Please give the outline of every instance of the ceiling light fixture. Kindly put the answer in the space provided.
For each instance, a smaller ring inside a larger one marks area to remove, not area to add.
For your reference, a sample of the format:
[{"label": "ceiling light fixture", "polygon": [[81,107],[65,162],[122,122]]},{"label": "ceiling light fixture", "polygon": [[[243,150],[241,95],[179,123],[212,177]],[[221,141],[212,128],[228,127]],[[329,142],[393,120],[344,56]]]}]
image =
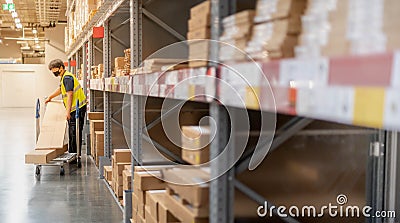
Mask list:
[{"label": "ceiling light fixture", "polygon": [[18,13],[14,11],[15,12],[12,12],[11,16],[12,14],[12,18],[14,18],[18,17]]},{"label": "ceiling light fixture", "polygon": [[21,23],[21,20],[19,18],[15,18],[15,23],[18,23],[16,24]]},{"label": "ceiling light fixture", "polygon": [[22,29],[23,27],[21,23],[17,23],[16,26],[17,29]]}]

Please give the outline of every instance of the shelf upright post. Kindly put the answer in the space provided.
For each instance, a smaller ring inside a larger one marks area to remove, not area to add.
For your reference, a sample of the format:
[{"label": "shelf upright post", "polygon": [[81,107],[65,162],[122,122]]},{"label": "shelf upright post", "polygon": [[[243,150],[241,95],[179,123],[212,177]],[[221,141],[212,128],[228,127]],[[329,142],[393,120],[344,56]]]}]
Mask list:
[{"label": "shelf upright post", "polygon": [[[229,152],[217,162],[211,162],[211,179],[213,179],[210,183],[210,223],[234,223],[234,217],[233,209],[234,200],[234,168],[232,168],[221,176],[216,178],[222,170],[227,170],[228,165],[231,163],[234,149],[232,148],[228,148]],[[215,140],[211,141],[210,160],[214,159],[223,151],[229,140],[229,133],[228,128],[229,124],[229,115],[226,109],[214,100],[210,105],[210,114],[216,123],[216,133]],[[211,40],[218,40],[222,30],[222,18],[236,11],[236,1],[222,0],[211,0]],[[216,77],[219,78],[218,69],[219,45],[217,41],[212,41],[210,45],[209,66],[214,67],[217,72]],[[216,81],[216,89],[218,89],[218,81]]]},{"label": "shelf upright post", "polygon": [[[389,211],[395,211],[395,213],[399,213],[400,209],[400,205],[397,202],[400,197],[397,192],[400,187],[398,183],[400,179],[399,177],[399,173],[396,169],[399,167],[400,157],[399,158],[400,153],[397,152],[400,147],[398,136],[399,138],[399,133],[393,131],[389,131],[386,135],[386,143],[385,147],[386,152],[385,157],[385,185],[384,198],[385,196],[384,205],[384,209],[382,210]],[[398,217],[394,218],[394,217],[388,217],[387,220],[388,223],[393,223],[400,218]]]},{"label": "shelf upright post", "polygon": [[[372,209],[370,213],[374,213],[375,211],[379,211],[383,210],[384,206],[384,195],[385,159],[385,155],[386,153],[385,148],[386,132],[383,130],[379,130],[378,133],[371,137],[370,149],[368,153],[367,170],[366,181],[366,191],[367,203]],[[382,218],[366,218],[366,222],[371,223],[382,223]]]},{"label": "shelf upright post", "polygon": [[[94,48],[94,44],[93,39],[94,38],[90,37],[88,43],[88,71],[87,75],[89,80],[92,79],[91,73],[93,64],[94,64],[94,54],[95,52],[93,46]],[[88,94],[89,107],[89,111],[94,112],[95,110],[95,98],[94,91],[92,91],[88,88]]]},{"label": "shelf upright post", "polygon": [[[132,91],[131,100],[131,135],[132,169],[133,174],[135,165],[142,164],[142,135],[144,111],[144,102],[142,96],[136,95],[134,95]],[[142,0],[130,0],[130,14],[131,18],[130,23],[130,34],[131,56],[131,67],[134,68],[138,67],[140,65],[142,58]],[[133,184],[133,176],[132,178],[132,186]],[[133,81],[130,82],[133,85]],[[133,90],[134,86],[132,86]]]},{"label": "shelf upright post", "polygon": [[[130,134],[130,147],[132,156],[131,157],[131,173],[132,171],[131,183],[132,187],[130,193],[125,193],[124,191],[124,196],[131,196],[133,190],[134,190],[133,186],[135,165],[142,164],[142,151],[141,153],[142,145],[142,139],[143,115],[144,111],[143,98],[140,96],[133,94],[133,79],[132,77],[130,82],[132,90],[130,100],[130,127],[131,125]],[[142,57],[142,0],[130,0],[130,39],[131,59],[130,63],[132,68],[136,68],[140,65]],[[125,204],[124,217],[124,222],[129,223],[132,216],[132,199],[127,199]]]},{"label": "shelf upright post", "polygon": [[[93,53],[92,49],[93,49],[92,43],[93,45],[92,37],[90,37],[85,48],[86,48],[86,56],[83,58],[86,63],[85,67],[86,71],[84,74],[84,88],[86,88],[86,93],[88,105],[87,103],[87,110],[90,111],[94,111],[94,100],[91,98],[94,98],[93,94],[90,90],[91,69],[93,59]],[[87,116],[87,132],[88,132],[86,140],[86,145],[87,150],[86,153],[87,155],[91,155],[91,150],[89,147],[91,146],[90,135],[90,124]]]},{"label": "shelf upright post", "polygon": [[[100,157],[100,162],[99,166],[100,178],[103,178],[103,166],[111,164],[111,157],[113,149],[112,148],[112,130],[111,126],[112,117],[111,92],[104,91],[104,119],[105,117],[104,124],[104,157]],[[103,51],[104,76],[106,78],[111,76],[111,44],[110,25],[110,21],[108,18],[104,23],[104,28]]]}]

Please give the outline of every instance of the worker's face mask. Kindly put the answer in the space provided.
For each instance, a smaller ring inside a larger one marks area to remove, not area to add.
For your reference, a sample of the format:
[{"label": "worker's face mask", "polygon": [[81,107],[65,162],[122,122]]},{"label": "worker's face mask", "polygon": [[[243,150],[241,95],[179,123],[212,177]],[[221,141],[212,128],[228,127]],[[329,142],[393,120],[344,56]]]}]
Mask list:
[{"label": "worker's face mask", "polygon": [[58,77],[61,73],[61,68],[62,70],[61,66],[58,71],[54,71],[53,74],[56,76],[54,77]]}]

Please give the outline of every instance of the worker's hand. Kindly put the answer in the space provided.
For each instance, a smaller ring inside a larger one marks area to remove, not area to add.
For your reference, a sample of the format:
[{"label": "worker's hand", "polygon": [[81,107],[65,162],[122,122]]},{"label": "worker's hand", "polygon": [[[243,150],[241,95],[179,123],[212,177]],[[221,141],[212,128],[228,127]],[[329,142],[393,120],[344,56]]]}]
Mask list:
[{"label": "worker's hand", "polygon": [[49,96],[47,99],[46,97],[45,104],[46,104],[51,101],[51,98]]},{"label": "worker's hand", "polygon": [[68,112],[66,112],[66,120],[68,120],[68,122],[71,118],[71,114]]}]

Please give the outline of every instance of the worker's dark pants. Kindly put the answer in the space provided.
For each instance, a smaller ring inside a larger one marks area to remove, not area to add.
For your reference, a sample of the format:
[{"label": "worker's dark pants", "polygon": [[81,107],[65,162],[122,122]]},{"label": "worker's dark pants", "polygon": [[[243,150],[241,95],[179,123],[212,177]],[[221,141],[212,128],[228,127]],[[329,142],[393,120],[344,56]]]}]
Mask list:
[{"label": "worker's dark pants", "polygon": [[[69,147],[68,149],[69,153],[77,153],[76,134],[76,112],[74,111],[75,112],[71,112],[71,117],[69,121],[68,120],[69,130]],[[80,140],[79,144],[81,147],[82,141],[82,134],[84,123],[85,116],[86,112],[86,104],[85,106],[79,109],[79,140]]]}]

